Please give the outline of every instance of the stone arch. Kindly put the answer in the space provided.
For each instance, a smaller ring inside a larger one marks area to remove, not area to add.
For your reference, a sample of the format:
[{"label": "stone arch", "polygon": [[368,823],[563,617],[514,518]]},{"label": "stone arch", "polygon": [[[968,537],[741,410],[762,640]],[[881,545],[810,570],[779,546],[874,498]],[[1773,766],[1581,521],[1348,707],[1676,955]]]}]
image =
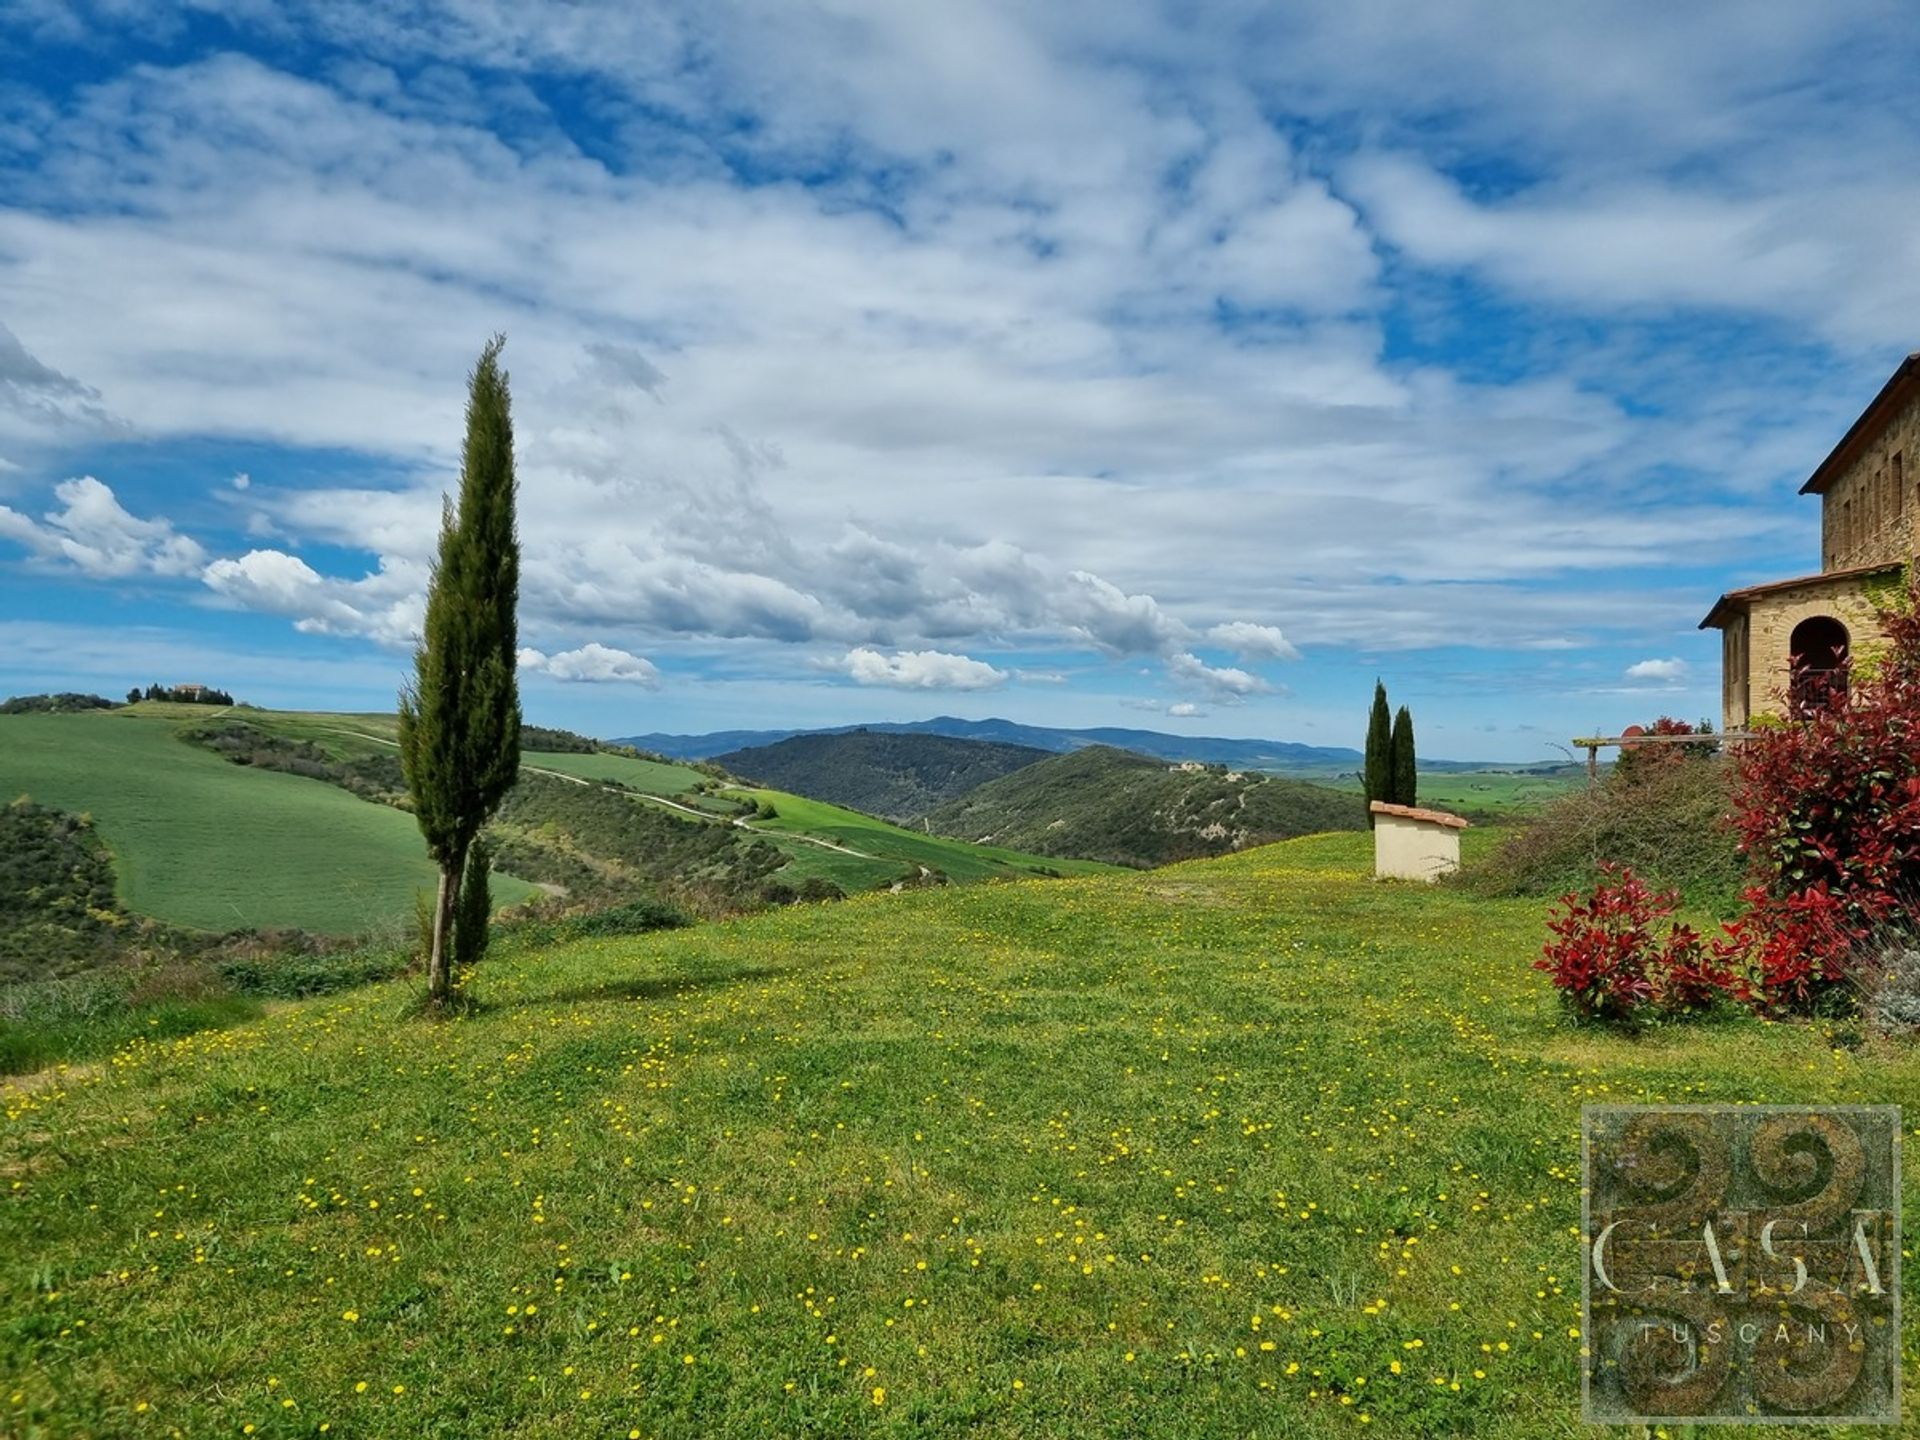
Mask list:
[{"label": "stone arch", "polygon": [[1836,694],[1844,698],[1847,691],[1850,662],[1850,635],[1844,623],[1831,615],[1815,615],[1802,620],[1794,627],[1789,640],[1791,705],[1794,713],[1802,713],[1826,703]]}]

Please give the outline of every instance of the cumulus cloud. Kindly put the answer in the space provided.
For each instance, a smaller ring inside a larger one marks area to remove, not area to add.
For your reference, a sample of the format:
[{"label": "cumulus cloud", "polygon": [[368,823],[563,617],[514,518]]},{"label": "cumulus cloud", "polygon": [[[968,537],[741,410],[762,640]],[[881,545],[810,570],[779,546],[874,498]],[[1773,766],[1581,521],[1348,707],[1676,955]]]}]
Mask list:
[{"label": "cumulus cloud", "polygon": [[363,637],[390,647],[409,646],[417,640],[424,617],[425,573],[421,567],[384,559],[380,569],[354,582],[323,576],[299,557],[276,549],[254,549],[237,558],[220,558],[205,566],[201,581],[219,596],[238,607],[291,617],[297,630],[307,633]]},{"label": "cumulus cloud", "polygon": [[983,691],[998,688],[1009,678],[1005,672],[967,656],[937,651],[897,651],[889,655],[867,647],[855,647],[834,666],[850,676],[856,684],[915,690]]},{"label": "cumulus cloud", "polygon": [[1237,702],[1250,695],[1268,692],[1272,688],[1258,676],[1237,667],[1211,667],[1189,652],[1181,652],[1168,657],[1166,663],[1168,675],[1181,685],[1202,690],[1217,700],[1227,703]]},{"label": "cumulus cloud", "polygon": [[1652,658],[1636,662],[1628,666],[1625,672],[1628,679],[1664,682],[1677,682],[1686,679],[1690,672],[1687,662],[1679,658]]},{"label": "cumulus cloud", "polygon": [[1122,656],[1162,652],[1191,635],[1189,627],[1165,612],[1153,596],[1143,593],[1129,594],[1097,575],[1080,569],[1070,572],[1057,597],[1058,614],[1071,631],[1111,655]]},{"label": "cumulus cloud", "polygon": [[1216,624],[1206,633],[1209,639],[1246,659],[1297,660],[1300,652],[1287,639],[1278,627],[1241,621]]},{"label": "cumulus cloud", "polygon": [[649,660],[621,649],[593,642],[578,648],[550,655],[533,648],[522,648],[517,655],[520,669],[546,674],[564,682],[637,684],[649,689],[658,688],[661,678],[658,668]]},{"label": "cumulus cloud", "polygon": [[167,519],[135,517],[121,505],[111,488],[90,475],[59,482],[54,491],[63,508],[46,513],[41,523],[6,506],[0,506],[0,536],[11,538],[45,561],[68,563],[95,579],[120,579],[142,575],[179,577],[196,574],[205,562],[205,550],[193,539],[177,532]]},{"label": "cumulus cloud", "polygon": [[1177,702],[1167,706],[1165,713],[1170,717],[1179,718],[1205,718],[1209,712],[1192,702]]}]

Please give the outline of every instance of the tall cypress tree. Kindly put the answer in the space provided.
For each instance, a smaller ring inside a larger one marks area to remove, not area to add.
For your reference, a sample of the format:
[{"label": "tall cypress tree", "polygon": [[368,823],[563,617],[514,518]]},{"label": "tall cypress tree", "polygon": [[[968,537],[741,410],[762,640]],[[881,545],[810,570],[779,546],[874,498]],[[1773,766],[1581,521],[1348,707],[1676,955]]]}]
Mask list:
[{"label": "tall cypress tree", "polygon": [[401,694],[399,737],[403,770],[429,853],[440,869],[429,964],[429,996],[436,1006],[449,1000],[456,905],[470,850],[483,825],[518,778],[520,717],[516,678],[519,551],[515,517],[516,489],[508,381],[498,362],[505,337],[495,336],[484,349],[470,378],[459,502],[443,502],[442,526],[413,681]]},{"label": "tall cypress tree", "polygon": [[1391,739],[1392,777],[1392,802],[1408,806],[1417,805],[1417,771],[1414,746],[1413,725],[1409,708],[1403,705],[1398,710],[1394,718]]},{"label": "tall cypress tree", "polygon": [[[1393,800],[1392,785],[1391,722],[1387,694],[1383,682],[1377,681],[1367,732],[1362,779],[1367,802]],[[1373,821],[1369,809],[1369,827]]]}]

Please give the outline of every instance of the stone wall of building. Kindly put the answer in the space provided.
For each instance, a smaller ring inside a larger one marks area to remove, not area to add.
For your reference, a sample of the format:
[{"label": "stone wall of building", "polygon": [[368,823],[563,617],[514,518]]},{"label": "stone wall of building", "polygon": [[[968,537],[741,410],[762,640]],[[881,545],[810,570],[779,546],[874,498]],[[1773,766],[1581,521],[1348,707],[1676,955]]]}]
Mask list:
[{"label": "stone wall of building", "polygon": [[1790,670],[1792,632],[1802,621],[1819,616],[1834,617],[1848,628],[1852,649],[1882,638],[1875,606],[1860,579],[1812,582],[1789,591],[1756,597],[1748,605],[1747,681],[1743,715],[1733,719],[1734,696],[1727,696],[1727,729],[1741,729],[1754,714],[1785,714],[1786,694]]},{"label": "stone wall of building", "polygon": [[1905,562],[1920,551],[1920,396],[1905,405],[1845,471],[1829,483],[1822,498],[1822,570],[1836,570],[1871,564]]}]

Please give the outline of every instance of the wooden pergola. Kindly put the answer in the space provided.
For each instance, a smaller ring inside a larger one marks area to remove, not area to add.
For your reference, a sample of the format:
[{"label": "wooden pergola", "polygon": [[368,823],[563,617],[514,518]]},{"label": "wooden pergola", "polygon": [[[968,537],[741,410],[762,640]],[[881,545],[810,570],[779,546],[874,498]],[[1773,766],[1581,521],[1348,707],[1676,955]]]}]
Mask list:
[{"label": "wooden pergola", "polygon": [[1640,745],[1679,744],[1719,747],[1729,742],[1738,742],[1753,738],[1752,731],[1728,731],[1716,733],[1680,735],[1639,734],[1608,737],[1574,737],[1571,742],[1574,746],[1586,749],[1588,756],[1587,768],[1590,784],[1597,779],[1599,749],[1606,747],[1627,747]]}]

